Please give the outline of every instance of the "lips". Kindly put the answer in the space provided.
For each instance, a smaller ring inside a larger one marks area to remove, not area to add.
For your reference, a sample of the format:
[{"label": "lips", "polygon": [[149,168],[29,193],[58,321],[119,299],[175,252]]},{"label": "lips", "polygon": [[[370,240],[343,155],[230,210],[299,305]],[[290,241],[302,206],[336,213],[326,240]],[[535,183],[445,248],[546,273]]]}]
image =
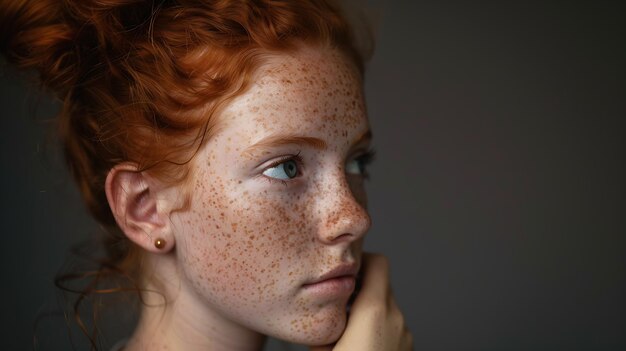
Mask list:
[{"label": "lips", "polygon": [[340,265],[312,280],[304,284],[303,287],[306,291],[321,297],[326,297],[349,296],[354,290],[356,281],[356,277],[359,268],[357,264],[353,263]]},{"label": "lips", "polygon": [[305,286],[314,284],[322,282],[326,280],[338,278],[348,276],[356,277],[358,270],[358,266],[354,263],[350,263],[348,264],[343,264],[338,266],[315,279],[305,284]]}]

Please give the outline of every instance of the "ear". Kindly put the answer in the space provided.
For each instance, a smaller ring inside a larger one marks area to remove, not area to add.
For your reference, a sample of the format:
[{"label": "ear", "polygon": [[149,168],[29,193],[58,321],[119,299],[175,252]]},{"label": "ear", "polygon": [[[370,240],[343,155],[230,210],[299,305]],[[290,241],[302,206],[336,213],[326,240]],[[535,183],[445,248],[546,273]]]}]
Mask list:
[{"label": "ear", "polygon": [[[159,191],[158,182],[144,172],[140,172],[136,164],[125,162],[117,165],[110,170],[106,178],[105,189],[108,202],[118,225],[129,239],[149,252],[160,253],[169,252],[174,246],[174,235],[172,235],[169,213],[160,208],[157,196]],[[165,241],[157,244],[157,240]]]}]

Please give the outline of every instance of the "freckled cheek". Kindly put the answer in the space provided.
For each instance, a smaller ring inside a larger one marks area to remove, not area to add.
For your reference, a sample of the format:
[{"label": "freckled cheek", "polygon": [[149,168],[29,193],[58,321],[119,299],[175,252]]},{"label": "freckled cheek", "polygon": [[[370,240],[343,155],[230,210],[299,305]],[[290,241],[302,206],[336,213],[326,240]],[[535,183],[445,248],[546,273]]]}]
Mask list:
[{"label": "freckled cheek", "polygon": [[261,198],[250,199],[252,215],[249,217],[254,224],[261,224],[256,226],[260,244],[257,248],[268,246],[263,253],[280,259],[282,266],[291,261],[301,260],[310,254],[308,249],[313,228],[311,212],[303,198],[294,194],[282,194],[278,196],[272,196]]},{"label": "freckled cheek", "polygon": [[[196,206],[189,217],[189,224],[185,238],[186,262],[194,267],[186,267],[194,272],[196,283],[211,291],[225,290],[234,294],[232,298],[244,298],[243,292],[259,298],[268,298],[280,294],[281,287],[296,283],[304,273],[303,269],[314,254],[310,248],[312,235],[311,218],[305,200],[296,196],[264,196],[248,193],[230,198],[223,196],[217,198],[213,206]],[[226,193],[237,194],[236,189],[224,189]],[[243,296],[234,296],[240,291]]]}]

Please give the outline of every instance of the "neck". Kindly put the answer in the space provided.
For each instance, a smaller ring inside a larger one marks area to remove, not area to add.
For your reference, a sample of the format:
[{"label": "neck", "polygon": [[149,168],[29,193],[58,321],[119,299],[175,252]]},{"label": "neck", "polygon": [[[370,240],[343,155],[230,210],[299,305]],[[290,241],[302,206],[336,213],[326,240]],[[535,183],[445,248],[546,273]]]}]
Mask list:
[{"label": "neck", "polygon": [[158,278],[145,279],[146,291],[159,291],[142,293],[143,302],[139,322],[124,351],[153,350],[218,351],[226,350],[239,351],[257,351],[262,349],[265,341],[265,336],[244,327],[226,318],[212,309],[206,301],[201,300],[178,274],[174,259],[165,259],[161,258],[152,261],[149,266],[155,268],[155,272],[159,272]]}]

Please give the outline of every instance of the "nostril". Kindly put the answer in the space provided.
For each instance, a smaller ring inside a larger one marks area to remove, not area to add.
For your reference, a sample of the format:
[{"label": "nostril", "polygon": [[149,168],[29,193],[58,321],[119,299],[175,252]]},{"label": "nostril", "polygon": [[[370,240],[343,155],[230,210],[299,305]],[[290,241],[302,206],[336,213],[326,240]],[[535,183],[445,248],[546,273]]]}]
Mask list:
[{"label": "nostril", "polygon": [[371,221],[362,198],[361,193],[364,193],[364,189],[354,189],[360,191],[354,191],[350,186],[350,182],[345,178],[345,174],[339,175],[343,178],[336,182],[325,181],[323,195],[318,198],[318,213],[320,216],[320,225],[319,230],[316,236],[318,240],[328,244],[342,242],[351,242],[359,239],[363,237],[369,229]]},{"label": "nostril", "polygon": [[369,215],[365,209],[353,201],[351,204],[345,204],[338,209],[328,212],[322,231],[319,234],[319,238],[326,243],[350,242],[358,239],[365,235],[369,228],[371,221]]},{"label": "nostril", "polygon": [[339,242],[346,240],[353,240],[351,239],[355,236],[354,235],[349,233],[345,233],[338,236],[330,235],[325,238],[325,241],[334,243]]}]

